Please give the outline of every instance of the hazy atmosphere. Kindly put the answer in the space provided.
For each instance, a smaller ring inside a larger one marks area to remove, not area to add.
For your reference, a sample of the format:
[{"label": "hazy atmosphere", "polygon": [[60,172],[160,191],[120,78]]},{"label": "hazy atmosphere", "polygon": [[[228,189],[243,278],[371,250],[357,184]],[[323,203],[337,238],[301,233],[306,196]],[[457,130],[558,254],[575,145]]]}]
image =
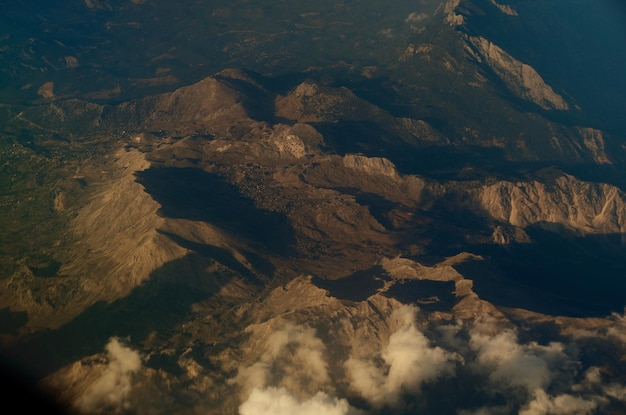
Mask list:
[{"label": "hazy atmosphere", "polygon": [[67,0],[61,4],[39,1],[0,1],[0,358],[4,401],[25,409],[75,415],[258,415],[265,414],[608,415],[626,413],[626,99],[626,7],[618,0],[439,0],[274,2],[262,1]]}]

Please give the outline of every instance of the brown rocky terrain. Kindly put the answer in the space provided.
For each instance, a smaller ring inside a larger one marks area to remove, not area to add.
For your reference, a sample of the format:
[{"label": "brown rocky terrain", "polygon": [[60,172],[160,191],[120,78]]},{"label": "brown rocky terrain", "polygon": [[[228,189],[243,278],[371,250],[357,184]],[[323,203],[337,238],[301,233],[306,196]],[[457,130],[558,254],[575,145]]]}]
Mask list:
[{"label": "brown rocky terrain", "polygon": [[[517,18],[519,10],[506,2],[450,0],[430,13],[411,13],[404,22],[422,39],[399,48],[390,68],[415,74],[398,76],[393,100],[367,95],[357,82],[325,81],[312,73],[285,82],[244,69],[225,69],[190,85],[136,99],[104,103],[55,95],[54,82],[38,90],[44,102],[5,110],[7,143],[2,142],[2,198],[7,248],[0,252],[0,339],[4,354],[25,367],[69,413],[279,414],[275,402],[283,402],[288,413],[398,413],[477,414],[622,413],[626,407],[624,262],[626,225],[624,185],[624,148],[615,132],[609,132],[577,115],[576,100],[554,87],[532,66],[485,37],[470,33],[465,21],[478,9]],[[89,10],[111,10],[110,2],[86,1]],[[391,101],[406,99],[412,110],[402,111]],[[262,41],[253,33],[246,47],[253,48]],[[417,27],[427,20],[435,35]],[[365,80],[379,69],[368,67]]]},{"label": "brown rocky terrain", "polygon": [[[64,218],[73,256],[52,249],[51,256],[62,263],[54,275],[43,278],[24,269],[3,280],[2,303],[13,313],[26,312],[28,319],[6,342],[31,360],[44,344],[55,344],[59,355],[43,364],[44,384],[68,405],[87,411],[101,398],[94,390],[111,369],[98,351],[109,336],[128,337],[142,352],[143,367],[129,368],[123,380],[141,378],[139,389],[126,404],[163,388],[188,389],[188,399],[211,413],[234,413],[250,394],[282,388],[306,401],[312,390],[352,399],[370,408],[400,404],[402,393],[375,396],[349,379],[399,331],[438,337],[444,329],[470,336],[484,324],[515,327],[522,318],[537,318],[537,327],[553,323],[559,340],[588,329],[587,311],[580,308],[578,318],[553,319],[532,311],[538,303],[526,288],[494,302],[491,292],[506,283],[487,246],[533,246],[535,226],[559,239],[624,233],[624,198],[619,187],[590,183],[560,171],[545,180],[448,180],[401,172],[393,162],[394,152],[381,156],[346,151],[335,152],[323,125],[351,123],[367,118],[387,133],[386,146],[421,150],[445,142],[426,121],[397,119],[346,90],[323,87],[308,80],[285,95],[274,95],[242,71],[227,71],[175,92],[114,106],[98,106],[69,101],[36,108],[21,114],[15,121],[66,134],[72,142],[81,142],[80,134],[108,135],[110,146],[97,156],[67,161],[76,174],[59,182],[53,203],[57,215]],[[462,363],[469,356],[448,339],[444,349],[426,349],[440,358],[442,375],[407,381],[406,391],[416,390],[437,378],[444,384],[448,371],[460,373],[454,382],[472,375]],[[256,90],[275,106],[274,115],[266,108],[264,118],[253,119],[244,90]],[[419,307],[419,328],[394,314],[408,303]],[[599,145],[584,144],[598,135],[579,132],[579,152],[598,151]],[[613,317],[595,320],[592,330],[612,330]],[[430,410],[447,410],[441,403],[421,402]],[[84,342],[84,351],[75,353],[67,342]],[[360,146],[360,136],[334,138],[356,140],[340,147]],[[310,370],[310,379],[293,380],[296,372]],[[473,290],[475,273],[481,274],[478,294]],[[183,401],[176,400],[174,407],[185,413]],[[283,353],[293,346],[299,348],[286,358]],[[79,189],[68,184],[77,180],[84,184]],[[278,341],[279,333],[296,340]],[[614,249],[623,252],[621,238]],[[546,291],[542,301],[554,301]]]}]

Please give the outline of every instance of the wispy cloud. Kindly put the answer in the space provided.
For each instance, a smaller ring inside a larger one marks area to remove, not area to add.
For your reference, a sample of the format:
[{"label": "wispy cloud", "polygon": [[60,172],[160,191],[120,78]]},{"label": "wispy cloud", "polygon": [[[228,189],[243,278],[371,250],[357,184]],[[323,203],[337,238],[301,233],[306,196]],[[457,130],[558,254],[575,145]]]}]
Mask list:
[{"label": "wispy cloud", "polygon": [[352,388],[375,407],[390,406],[399,406],[402,402],[402,394],[407,393],[419,393],[422,385],[427,382],[446,376],[453,375],[456,362],[460,361],[460,356],[433,345],[417,328],[415,324],[416,307],[404,306],[395,311],[393,317],[401,322],[400,329],[391,335],[387,344],[378,356],[373,356],[368,359],[350,357],[345,365],[348,372]]},{"label": "wispy cloud", "polygon": [[[542,345],[535,342],[522,343],[513,329],[499,329],[487,322],[478,322],[469,331],[470,338],[469,345],[476,357],[468,367],[472,370],[486,376],[486,384],[481,386],[488,388],[492,396],[504,397],[508,405],[492,406],[488,403],[483,407],[470,411],[461,411],[462,415],[502,414],[517,413],[521,415],[584,415],[601,413],[608,408],[611,403],[617,401],[626,402],[626,387],[618,383],[604,380],[600,367],[591,366],[584,370],[583,365],[577,356],[580,345],[573,343],[552,342],[546,345]],[[583,338],[605,339],[613,335],[612,340],[619,339],[623,320],[615,316],[615,324],[596,335],[589,331],[585,332]]]},{"label": "wispy cloud", "polygon": [[470,347],[477,355],[476,362],[480,369],[487,372],[489,380],[492,384],[501,387],[521,387],[527,392],[532,392],[539,388],[543,388],[552,382],[557,373],[572,367],[576,363],[564,351],[564,344],[554,342],[544,346],[533,342],[526,344],[520,344],[516,333],[510,329],[500,330],[493,334],[489,334],[494,328],[479,325],[470,332]]},{"label": "wispy cloud", "polygon": [[[241,415],[297,413],[339,414],[346,415],[361,413],[354,405],[374,412],[403,413],[418,402],[426,410],[435,411],[443,406],[427,391],[450,392],[459,415],[548,415],[571,414],[586,415],[602,413],[607,409],[626,406],[626,389],[601,362],[598,367],[591,365],[583,353],[585,342],[617,345],[621,345],[625,319],[618,315],[596,332],[587,329],[581,336],[560,337],[560,341],[545,343],[521,340],[517,329],[503,321],[483,319],[472,321],[421,325],[422,315],[416,306],[401,305],[385,318],[376,331],[356,338],[329,338],[326,345],[309,326],[286,323],[269,335],[270,325],[261,327],[255,334],[261,336],[252,342],[259,351],[257,359],[242,367],[232,381],[242,392]],[[462,388],[455,392],[455,384]]]},{"label": "wispy cloud", "polygon": [[550,396],[542,389],[535,390],[535,398],[519,412],[519,415],[584,415],[592,413],[597,407],[597,402],[568,394],[562,394],[555,396]]},{"label": "wispy cloud", "polygon": [[329,377],[327,369],[327,364],[324,357],[325,346],[320,339],[316,337],[315,329],[290,323],[286,323],[285,327],[272,333],[266,341],[265,349],[257,361],[251,365],[239,368],[237,376],[230,382],[240,384],[246,393],[255,388],[263,388],[267,386],[286,385],[290,388],[302,390],[321,387],[329,382]]},{"label": "wispy cloud", "polygon": [[315,329],[304,326],[287,323],[283,328],[272,333],[265,342],[265,349],[257,361],[251,365],[240,368],[237,375],[231,382],[239,385],[247,397],[238,410],[241,415],[271,414],[275,415],[288,414],[305,414],[354,415],[361,413],[350,406],[347,400],[337,398],[331,395],[332,387],[325,357],[326,347],[316,335]]},{"label": "wispy cloud", "polygon": [[405,23],[418,23],[428,19],[430,17],[427,13],[423,13],[411,12],[405,20]]},{"label": "wispy cloud", "polygon": [[87,388],[86,392],[75,401],[75,404],[78,409],[87,413],[116,413],[128,406],[126,400],[132,389],[132,376],[141,369],[142,365],[139,353],[123,345],[118,338],[111,338],[105,349],[107,355],[108,363],[106,367],[98,378]]},{"label": "wispy cloud", "polygon": [[347,400],[329,396],[329,395],[323,392],[319,392],[309,399],[300,400],[284,388],[269,387],[261,389],[257,388],[253,389],[248,399],[240,406],[239,411],[240,415],[291,415],[295,414],[302,415],[357,415],[363,413],[351,407]]}]

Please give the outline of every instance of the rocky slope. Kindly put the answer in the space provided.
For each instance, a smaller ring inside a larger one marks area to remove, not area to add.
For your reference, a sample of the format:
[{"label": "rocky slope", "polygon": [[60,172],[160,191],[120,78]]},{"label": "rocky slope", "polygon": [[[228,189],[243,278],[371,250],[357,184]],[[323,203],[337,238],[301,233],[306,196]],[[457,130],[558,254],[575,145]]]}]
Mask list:
[{"label": "rocky slope", "polygon": [[[72,413],[278,414],[277,400],[291,413],[331,413],[544,414],[566,410],[570,413],[622,413],[626,407],[624,350],[624,268],[625,240],[624,149],[617,136],[574,116],[576,102],[553,87],[535,69],[483,36],[468,34],[467,20],[480,9],[515,18],[520,10],[506,1],[446,1],[429,13],[408,15],[405,25],[433,24],[437,36],[412,28],[419,38],[398,53],[393,70],[410,82],[389,100],[365,93],[353,81],[341,86],[312,77],[281,82],[248,70],[225,69],[194,84],[144,98],[107,104],[49,97],[50,102],[6,111],[8,144],[2,143],[5,222],[8,254],[3,253],[0,304],[3,352],[32,370],[39,383]],[[437,73],[428,87],[399,73],[405,70],[422,76]],[[391,101],[410,97],[403,112]],[[24,239],[22,229],[41,231]]]},{"label": "rocky slope", "polygon": [[[75,131],[62,132],[67,120],[77,116],[82,125],[115,138],[105,164],[94,167],[91,160],[71,162],[85,188],[55,193],[56,214],[68,217],[67,231],[78,242],[74,256],[64,260],[56,275],[44,279],[16,274],[4,280],[3,302],[13,313],[27,311],[28,320],[12,337],[10,345],[29,357],[44,344],[55,344],[65,351],[44,366],[46,387],[63,391],[58,398],[79,410],[89,411],[104,402],[97,386],[112,369],[105,364],[126,346],[113,344],[102,364],[95,354],[109,336],[127,337],[142,350],[141,364],[122,369],[124,382],[141,377],[141,387],[121,396],[129,407],[160,388],[190,388],[193,405],[213,406],[214,413],[235,412],[250,399],[265,399],[267,393],[284,394],[301,403],[313,398],[312,392],[345,398],[364,409],[420,406],[425,411],[450,411],[442,404],[410,397],[425,385],[437,388],[476,375],[465,363],[469,357],[458,344],[445,343],[442,330],[461,331],[473,339],[485,319],[513,328],[517,314],[502,305],[519,304],[532,311],[538,305],[525,287],[509,298],[494,299],[490,291],[507,282],[502,262],[492,261],[492,246],[535,246],[535,225],[558,238],[624,234],[624,196],[616,186],[587,182],[557,170],[553,176],[531,180],[447,180],[401,172],[393,161],[396,147],[417,152],[445,142],[428,123],[419,120],[403,121],[343,89],[326,88],[308,81],[284,95],[274,94],[242,71],[229,71],[169,94],[109,107],[84,106],[71,101],[29,110],[16,120],[57,130],[78,141]],[[429,375],[404,374],[397,379],[370,379],[383,384],[382,395],[373,394],[370,385],[354,383],[359,370],[375,370],[367,362],[384,352],[403,329],[441,364]],[[349,125],[359,120],[363,113],[384,132],[384,156],[375,156],[379,144],[363,136],[331,136],[323,127],[329,123]],[[257,90],[276,106],[276,118],[252,119],[242,90]],[[100,321],[85,347],[93,356],[75,354],[65,343],[84,337],[93,318]],[[559,322],[561,333],[578,332],[586,326],[584,318]],[[516,397],[520,408],[541,397],[531,390]],[[33,301],[34,281],[43,287],[47,302]],[[403,308],[406,303],[419,307],[420,325],[411,322],[416,309]],[[176,411],[187,412],[181,396],[172,404]],[[586,309],[578,309],[579,316],[594,312],[592,297]],[[613,325],[610,319],[600,319],[594,328]],[[369,154],[347,152],[358,145]],[[555,307],[571,311],[568,300]],[[623,253],[622,239],[611,248]],[[478,295],[472,281],[480,273]],[[118,324],[129,312],[135,320]],[[218,405],[210,397],[229,396]],[[154,312],[159,318],[144,327]],[[462,393],[456,406],[465,405]],[[309,370],[309,379],[298,377]]]}]

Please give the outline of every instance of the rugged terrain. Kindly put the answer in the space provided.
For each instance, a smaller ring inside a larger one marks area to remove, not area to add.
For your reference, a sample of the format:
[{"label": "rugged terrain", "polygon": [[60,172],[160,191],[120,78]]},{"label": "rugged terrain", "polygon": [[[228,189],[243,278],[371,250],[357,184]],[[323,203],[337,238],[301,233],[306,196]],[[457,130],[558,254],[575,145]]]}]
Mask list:
[{"label": "rugged terrain", "polygon": [[[490,14],[513,20],[525,11],[521,3],[458,1],[422,2],[425,10],[404,14],[406,40],[381,67],[320,69],[285,77],[244,69],[223,69],[195,83],[139,98],[105,102],[84,96],[56,96],[49,87],[41,89],[37,103],[2,106],[2,227],[6,229],[0,259],[0,324],[4,354],[32,372],[38,384],[72,413],[127,413],[234,414],[281,413],[274,404],[283,401],[285,413],[374,413],[493,414],[622,413],[626,407],[624,330],[626,227],[625,149],[622,132],[592,111],[583,111],[576,97],[551,84],[535,69],[474,29],[471,20]],[[90,9],[111,7],[107,2],[89,2]],[[388,70],[389,80],[371,75]]]}]

